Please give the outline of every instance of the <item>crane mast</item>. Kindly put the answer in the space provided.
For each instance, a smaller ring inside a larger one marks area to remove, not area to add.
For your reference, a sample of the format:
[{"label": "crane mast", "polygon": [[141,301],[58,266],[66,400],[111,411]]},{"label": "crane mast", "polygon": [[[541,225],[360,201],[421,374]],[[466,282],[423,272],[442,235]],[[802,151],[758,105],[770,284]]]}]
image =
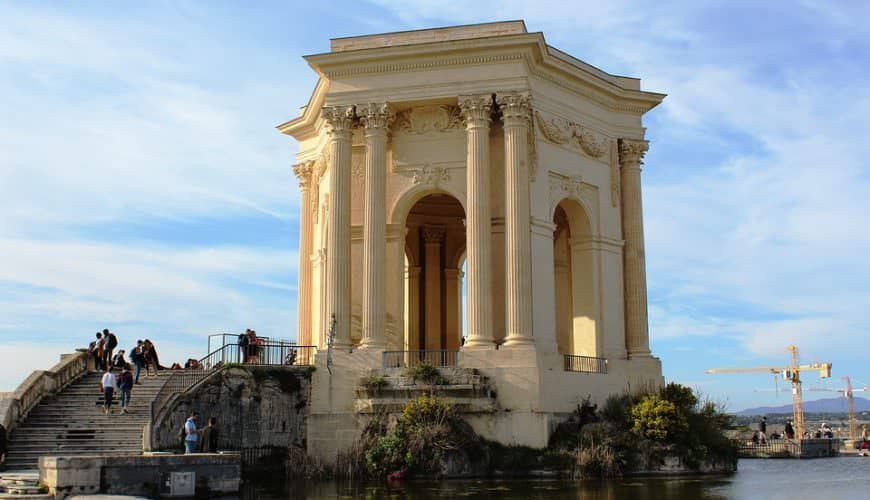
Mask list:
[{"label": "crane mast", "polygon": [[806,365],[800,364],[798,347],[791,345],[787,348],[791,354],[791,365],[784,367],[762,367],[740,368],[715,368],[704,371],[709,374],[765,372],[776,374],[782,374],[783,378],[791,382],[792,387],[793,415],[795,434],[798,439],[803,439],[805,428],[800,371],[818,371],[820,378],[830,378],[832,363],[814,363]]}]

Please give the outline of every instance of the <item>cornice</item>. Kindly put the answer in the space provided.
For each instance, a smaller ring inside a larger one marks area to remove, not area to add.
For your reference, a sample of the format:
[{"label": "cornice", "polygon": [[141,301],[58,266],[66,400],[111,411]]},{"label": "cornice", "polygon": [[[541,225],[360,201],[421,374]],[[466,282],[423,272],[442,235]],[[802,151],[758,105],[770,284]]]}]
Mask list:
[{"label": "cornice", "polygon": [[542,32],[449,41],[443,41],[388,47],[382,47],[317,54],[305,56],[306,61],[321,76],[307,107],[303,111],[301,116],[278,126],[280,132],[301,140],[317,133],[321,125],[317,112],[324,103],[330,80],[373,74],[396,73],[459,66],[524,63],[530,77],[551,83],[590,100],[609,111],[641,116],[664,100],[665,94],[643,91],[631,88],[633,79],[609,74],[547,45]]}]

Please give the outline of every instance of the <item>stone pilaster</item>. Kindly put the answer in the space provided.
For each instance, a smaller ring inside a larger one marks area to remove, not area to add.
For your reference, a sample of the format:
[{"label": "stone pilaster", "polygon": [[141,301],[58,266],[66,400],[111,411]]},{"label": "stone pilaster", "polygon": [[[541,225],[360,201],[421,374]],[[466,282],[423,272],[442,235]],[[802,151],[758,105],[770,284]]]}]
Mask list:
[{"label": "stone pilaster", "polygon": [[310,257],[312,250],[312,218],[310,206],[312,204],[311,195],[312,174],[314,162],[308,161],[294,165],[293,170],[298,179],[301,194],[300,209],[299,260],[297,299],[297,344],[302,345],[312,345],[311,325],[312,271],[312,265]]},{"label": "stone pilaster", "polygon": [[350,345],[351,293],[350,282],[351,218],[350,213],[351,191],[351,136],[354,113],[354,106],[335,106],[322,108],[322,116],[326,123],[328,137],[329,159],[328,163],[330,204],[327,214],[327,253],[325,318],[327,318],[327,328],[333,313],[336,321],[334,347],[346,347]]},{"label": "stone pilaster", "polygon": [[489,190],[490,174],[489,136],[490,128],[492,99],[490,95],[476,95],[474,96],[460,96],[459,103],[466,127],[467,137],[467,156],[466,160],[467,180],[466,248],[467,254],[467,303],[468,335],[464,348],[493,347],[492,324],[492,308],[489,283],[491,257],[490,252],[491,227]]},{"label": "stone pilaster", "polygon": [[425,324],[425,349],[430,350],[442,349],[441,339],[441,247],[445,234],[445,228],[441,226],[427,226],[422,227],[424,243],[424,296],[425,302],[424,306]]},{"label": "stone pilaster", "polygon": [[624,244],[624,288],[626,345],[629,357],[650,357],[648,333],[647,287],[646,282],[643,219],[642,213],[641,174],[642,159],[648,148],[648,141],[619,139],[619,152],[621,172],[622,223]]},{"label": "stone pilaster", "polygon": [[365,127],[366,154],[365,159],[365,192],[363,234],[363,283],[362,328],[362,347],[382,349],[386,347],[386,285],[385,281],[386,223],[385,198],[386,190],[386,156],[388,129],[393,117],[386,102],[356,107]]},{"label": "stone pilaster", "polygon": [[530,221],[528,136],[530,123],[530,97],[528,93],[499,94],[496,99],[502,113],[504,125],[505,165],[505,211],[506,327],[507,333],[505,347],[534,345],[534,340],[532,334]]},{"label": "stone pilaster", "polygon": [[419,314],[420,308],[420,290],[419,281],[421,272],[421,268],[417,266],[412,266],[407,268],[407,278],[408,288],[407,292],[408,298],[408,305],[406,323],[406,329],[408,333],[406,350],[412,351],[426,348],[419,345],[420,331],[420,318]]}]

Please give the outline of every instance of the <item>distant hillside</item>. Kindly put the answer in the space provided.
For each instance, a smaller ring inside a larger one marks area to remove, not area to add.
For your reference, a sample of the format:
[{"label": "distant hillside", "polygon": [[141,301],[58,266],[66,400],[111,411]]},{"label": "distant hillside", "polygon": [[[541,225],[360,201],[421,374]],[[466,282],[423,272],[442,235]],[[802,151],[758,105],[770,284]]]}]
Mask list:
[{"label": "distant hillside", "polygon": [[[844,413],[848,411],[847,402],[844,397],[837,397],[835,398],[828,398],[804,402],[804,411],[807,413],[833,413],[842,412]],[[759,407],[746,409],[733,414],[740,416],[745,416],[771,414],[788,414],[792,413],[792,404],[772,407]],[[870,400],[864,398],[854,397],[855,409],[857,412],[870,411]]]}]

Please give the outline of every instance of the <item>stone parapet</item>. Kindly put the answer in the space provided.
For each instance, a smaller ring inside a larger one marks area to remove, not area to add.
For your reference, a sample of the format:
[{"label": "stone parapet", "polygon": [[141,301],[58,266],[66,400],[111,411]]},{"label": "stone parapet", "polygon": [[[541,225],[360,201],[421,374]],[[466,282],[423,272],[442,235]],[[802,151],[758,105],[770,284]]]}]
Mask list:
[{"label": "stone parapet", "polygon": [[58,392],[87,372],[92,358],[84,351],[61,355],[61,361],[48,370],[36,370],[22,382],[16,390],[0,401],[0,423],[10,432],[45,396]]}]

